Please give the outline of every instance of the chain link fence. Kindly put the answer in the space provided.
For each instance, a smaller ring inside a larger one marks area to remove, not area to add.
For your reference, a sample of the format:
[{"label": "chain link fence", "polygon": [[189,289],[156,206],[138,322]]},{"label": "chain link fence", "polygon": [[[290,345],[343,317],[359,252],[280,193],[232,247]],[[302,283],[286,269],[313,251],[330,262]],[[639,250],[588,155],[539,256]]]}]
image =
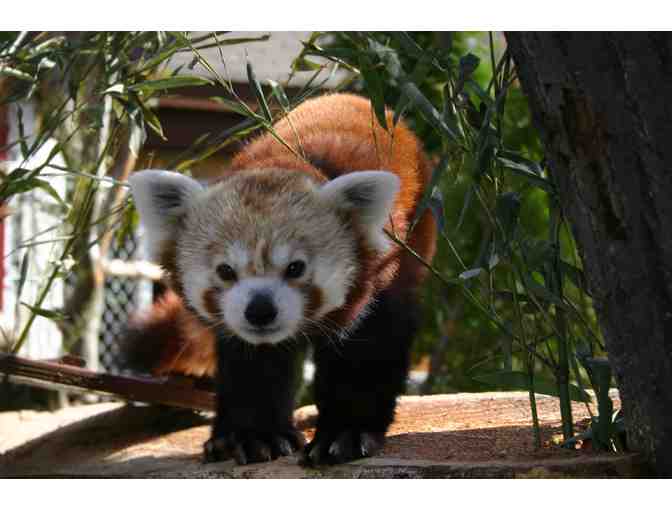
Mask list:
[{"label": "chain link fence", "polygon": [[[108,372],[117,373],[122,369],[119,349],[119,341],[123,334],[131,314],[138,309],[140,300],[138,295],[141,290],[142,282],[137,279],[107,275],[105,285],[105,302],[101,329],[99,337],[100,341],[99,360],[102,368]],[[139,247],[137,239],[133,236],[128,236],[121,245],[115,241],[111,251],[111,257],[126,260],[133,260]]]}]

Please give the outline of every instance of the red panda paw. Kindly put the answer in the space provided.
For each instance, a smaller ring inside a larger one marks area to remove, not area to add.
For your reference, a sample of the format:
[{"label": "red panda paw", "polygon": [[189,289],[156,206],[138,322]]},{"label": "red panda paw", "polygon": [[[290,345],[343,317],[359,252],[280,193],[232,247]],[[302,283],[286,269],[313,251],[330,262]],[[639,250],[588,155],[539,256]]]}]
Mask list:
[{"label": "red panda paw", "polygon": [[314,466],[322,464],[336,464],[343,463],[374,455],[380,451],[384,445],[385,435],[381,433],[375,433],[350,429],[335,434],[329,433],[317,433],[314,440],[304,449],[301,464],[305,466]]},{"label": "red panda paw", "polygon": [[274,432],[262,432],[250,430],[241,430],[229,432],[219,437],[213,437],[204,443],[204,462],[218,462],[233,458],[238,465],[245,465],[250,463],[265,462],[277,459],[278,457],[291,455],[302,448],[304,443],[303,434],[293,429]]}]

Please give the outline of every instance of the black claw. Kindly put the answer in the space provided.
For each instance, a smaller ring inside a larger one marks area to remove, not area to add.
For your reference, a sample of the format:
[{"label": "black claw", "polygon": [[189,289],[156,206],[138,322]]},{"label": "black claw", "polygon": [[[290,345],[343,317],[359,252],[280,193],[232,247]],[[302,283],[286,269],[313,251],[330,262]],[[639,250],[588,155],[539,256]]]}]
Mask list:
[{"label": "black claw", "polygon": [[328,451],[332,458],[334,463],[344,463],[357,457],[355,453],[356,451],[355,443],[358,442],[357,434],[349,431],[346,431],[339,436],[331,445]]},{"label": "black claw", "polygon": [[243,465],[250,463],[271,461],[281,456],[291,455],[294,451],[299,450],[303,443],[303,436],[294,430],[284,431],[280,433],[262,433],[247,430],[243,431],[231,432],[217,438],[212,438],[204,444],[204,462],[215,462],[233,458],[238,464]]},{"label": "black claw", "polygon": [[381,449],[384,443],[384,434],[372,433],[353,430],[347,430],[338,434],[316,434],[315,438],[306,448],[300,461],[301,465],[312,467],[322,464],[334,464],[347,462],[374,455]]},{"label": "black claw", "polygon": [[275,457],[291,455],[295,450],[289,440],[282,437],[275,438],[274,450],[273,452]]},{"label": "black claw", "polygon": [[365,457],[372,456],[376,454],[381,450],[384,445],[384,434],[378,434],[363,432],[360,437],[360,451],[362,456]]},{"label": "black claw", "polygon": [[233,457],[238,465],[247,465],[247,456],[244,447],[242,443],[236,443],[233,447]]},{"label": "black claw", "polygon": [[204,444],[204,462],[217,462],[226,460],[231,457],[226,450],[225,444],[222,440],[218,439],[211,439]]},{"label": "black claw", "polygon": [[270,447],[264,443],[260,441],[256,440],[250,440],[248,451],[249,453],[248,457],[251,462],[266,462],[272,460],[271,451]]}]

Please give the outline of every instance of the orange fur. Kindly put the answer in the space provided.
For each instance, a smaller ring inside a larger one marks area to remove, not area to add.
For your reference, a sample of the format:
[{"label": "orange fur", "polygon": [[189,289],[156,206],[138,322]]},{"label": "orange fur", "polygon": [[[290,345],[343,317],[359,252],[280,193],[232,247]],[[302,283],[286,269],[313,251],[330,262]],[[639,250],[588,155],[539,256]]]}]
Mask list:
[{"label": "orange fur", "polygon": [[[358,96],[346,94],[333,94],[306,101],[274,125],[275,133],[292,148],[286,147],[269,133],[263,134],[244,147],[222,174],[222,179],[234,172],[258,169],[287,169],[303,171],[321,180],[331,179],[346,173],[365,170],[387,170],[397,175],[401,182],[387,229],[395,233],[425,260],[431,261],[435,250],[436,226],[430,212],[426,211],[410,235],[405,235],[420,198],[431,177],[431,171],[419,141],[401,120],[393,128],[393,113],[387,112],[388,132],[379,125],[368,100]],[[362,268],[343,308],[329,315],[332,320],[345,325],[354,320],[376,292],[384,288],[407,289],[416,287],[424,277],[427,270],[414,257],[394,243],[383,259],[367,248],[362,241],[359,253]],[[158,357],[154,373],[172,372],[210,375],[215,365],[214,335],[176,301],[174,294],[147,320],[155,322],[164,309],[169,308],[173,323],[182,334],[167,334],[165,346]]]},{"label": "orange fur", "polygon": [[186,310],[180,297],[173,290],[168,290],[156,301],[148,313],[140,314],[133,318],[122,348],[128,357],[127,362],[132,368],[148,371],[157,376],[175,373],[197,377],[213,377],[216,369],[216,357],[214,335],[193,314]]}]

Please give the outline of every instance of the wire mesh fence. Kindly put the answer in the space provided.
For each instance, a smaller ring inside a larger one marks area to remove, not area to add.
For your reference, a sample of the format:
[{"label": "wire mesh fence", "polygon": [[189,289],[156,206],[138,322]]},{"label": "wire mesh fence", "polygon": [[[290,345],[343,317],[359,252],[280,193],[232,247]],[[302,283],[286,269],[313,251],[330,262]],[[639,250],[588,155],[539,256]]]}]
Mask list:
[{"label": "wire mesh fence", "polygon": [[[102,368],[108,372],[117,373],[123,368],[119,347],[119,342],[126,329],[130,316],[148,301],[147,294],[149,294],[149,301],[151,301],[151,284],[141,279],[107,275],[105,286],[105,300],[100,337],[99,360]],[[111,258],[126,260],[131,260],[137,258],[139,251],[139,243],[135,236],[128,236],[121,245],[116,240],[111,249]]]}]

